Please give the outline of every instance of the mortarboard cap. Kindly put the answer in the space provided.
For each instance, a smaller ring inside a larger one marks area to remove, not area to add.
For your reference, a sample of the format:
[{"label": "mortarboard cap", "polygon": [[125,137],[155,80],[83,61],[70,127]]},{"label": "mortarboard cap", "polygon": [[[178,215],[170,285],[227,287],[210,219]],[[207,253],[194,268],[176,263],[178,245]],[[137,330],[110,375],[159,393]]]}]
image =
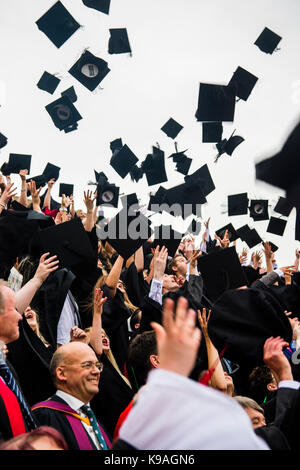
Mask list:
[{"label": "mortarboard cap", "polygon": [[114,29],[109,29],[110,35],[108,46],[108,54],[112,54],[131,53],[131,49],[126,28],[116,28]]},{"label": "mortarboard cap", "polygon": [[29,220],[36,221],[41,229],[44,229],[51,226],[55,225],[55,223],[52,217],[48,216],[43,213],[33,210],[29,210],[27,214],[27,220]]},{"label": "mortarboard cap", "polygon": [[176,163],[176,171],[177,171],[182,174],[187,175],[189,171],[192,161],[192,159],[187,157],[184,153],[185,151],[180,152],[176,151],[178,152],[172,154],[167,158],[171,158],[174,160],[172,161]]},{"label": "mortarboard cap", "polygon": [[60,82],[60,79],[53,75],[45,71],[37,84],[37,87],[42,90],[46,91],[51,94],[53,94],[57,87]]},{"label": "mortarboard cap", "polygon": [[70,268],[83,262],[88,263],[94,263],[95,259],[95,254],[89,239],[80,219],[74,219],[73,220],[44,229],[38,232],[33,238],[31,244],[31,251],[36,257],[46,252],[50,252],[50,256],[57,255],[60,269],[66,267]]},{"label": "mortarboard cap", "polygon": [[[40,187],[44,187],[46,185],[47,181],[47,180],[44,174],[29,178],[25,181],[28,183],[32,180],[35,182],[37,190]],[[30,191],[28,189],[27,194],[28,195],[30,195]]]},{"label": "mortarboard cap", "polygon": [[262,274],[259,273],[260,269],[261,268],[257,268],[255,269],[251,266],[242,266],[242,268],[247,279],[247,284],[249,288],[253,283],[254,282],[262,277]]},{"label": "mortarboard cap", "polygon": [[109,14],[110,5],[110,1],[112,0],[83,0],[83,4],[88,7],[104,13],[107,14]]},{"label": "mortarboard cap", "polygon": [[137,182],[143,177],[143,173],[144,174],[142,169],[136,165],[135,165],[131,168],[130,172],[130,176],[132,180],[133,181]]},{"label": "mortarboard cap", "polygon": [[96,181],[98,184],[100,186],[105,183],[108,182],[108,178],[107,177],[102,171],[99,173],[95,170],[94,171]]},{"label": "mortarboard cap", "polygon": [[60,130],[64,130],[76,125],[77,128],[77,121],[81,120],[82,117],[77,110],[73,104],[67,96],[64,96],[60,98],[49,104],[45,107],[51,118],[55,126]]},{"label": "mortarboard cap", "polygon": [[130,171],[133,166],[135,165],[138,160],[138,159],[127,145],[126,144],[119,150],[114,152],[113,156],[111,157],[110,164],[115,170],[122,178],[125,178]]},{"label": "mortarboard cap", "polygon": [[247,225],[245,225],[236,230],[236,232],[238,236],[241,240],[244,240],[244,236],[250,231],[248,230],[251,230],[249,226]]},{"label": "mortarboard cap", "polygon": [[0,134],[0,149],[6,146],[8,141],[7,137],[5,136],[1,133]]},{"label": "mortarboard cap", "polygon": [[183,127],[172,118],[171,118],[162,126],[161,130],[169,137],[173,139],[176,138],[176,137],[183,128]]},{"label": "mortarboard cap", "polygon": [[165,197],[166,207],[163,209],[168,213],[185,218],[192,214],[199,215],[197,209],[197,205],[203,204],[207,202],[202,192],[201,188],[195,180],[188,181],[180,185],[174,187],[167,190]]},{"label": "mortarboard cap", "polygon": [[[278,249],[278,248],[275,244],[270,241],[267,242],[270,244],[271,250],[274,254]],[[266,242],[262,241],[262,245],[264,245],[264,243]]]},{"label": "mortarboard cap", "polygon": [[202,142],[205,143],[216,143],[221,141],[222,137],[223,129],[222,122],[203,122],[202,125]]},{"label": "mortarboard cap", "polygon": [[104,237],[117,252],[121,256],[126,260],[136,252],[148,239],[152,233],[150,226],[151,223],[149,219],[142,214],[138,212],[134,215],[128,215],[128,208],[124,207],[103,229],[97,227],[96,230],[98,238],[102,240]]},{"label": "mortarboard cap", "polygon": [[4,162],[1,167],[0,169],[2,174],[5,176],[11,175],[10,174],[10,169],[7,162]]},{"label": "mortarboard cap", "polygon": [[60,197],[64,194],[65,196],[69,196],[74,194],[74,186],[75,185],[71,184],[60,183],[59,190],[59,197]]},{"label": "mortarboard cap", "polygon": [[293,208],[293,204],[286,198],[282,197],[279,197],[279,199],[276,205],[273,210],[278,213],[287,217],[289,216]]},{"label": "mortarboard cap", "polygon": [[30,173],[31,159],[31,155],[15,154],[11,153],[10,155],[9,153],[9,160],[8,165],[10,173],[14,173],[18,174],[20,170],[27,169],[29,174]]},{"label": "mortarboard cap", "polygon": [[233,133],[229,139],[223,139],[221,142],[217,143],[216,147],[218,151],[217,159],[223,154],[225,153],[231,156],[233,152],[239,144],[240,145],[244,140],[244,138],[240,136],[234,135],[233,136]]},{"label": "mortarboard cap", "polygon": [[232,361],[240,363],[238,365],[248,366],[250,371],[255,366],[263,364],[263,347],[267,338],[280,336],[290,344],[292,337],[292,330],[289,320],[280,304],[269,291],[250,287],[249,289],[231,290],[226,292],[214,303],[208,326],[208,334],[218,351],[221,351],[227,343],[226,358]]},{"label": "mortarboard cap", "polygon": [[155,239],[153,240],[152,247],[154,248],[159,245],[160,249],[164,246],[168,249],[168,256],[174,257],[183,236],[184,235],[174,230],[171,225],[165,226],[167,225],[162,225],[154,228],[155,235]]},{"label": "mortarboard cap", "polygon": [[72,16],[60,1],[57,1],[39,20],[35,21],[38,27],[50,40],[57,48],[60,48],[76,31],[80,26],[80,25]]},{"label": "mortarboard cap", "polygon": [[111,184],[103,179],[99,179],[98,181],[97,192],[97,206],[101,206],[105,205],[112,206],[116,208],[118,207],[119,191],[119,187],[115,186],[115,184]]},{"label": "mortarboard cap", "polygon": [[255,230],[257,229],[250,229],[249,227],[249,230],[244,232],[243,234],[243,238],[242,240],[247,244],[250,249],[262,242],[262,240],[257,231]]},{"label": "mortarboard cap", "polygon": [[167,191],[166,189],[161,186],[160,186],[154,195],[151,195],[149,200],[148,209],[148,210],[157,212],[157,209],[151,209],[152,206],[156,205],[160,205],[164,203]]},{"label": "mortarboard cap", "polygon": [[102,59],[95,56],[90,52],[87,49],[81,56],[78,60],[71,68],[69,72],[73,77],[77,79],[80,83],[91,91],[93,91],[101,82],[104,78],[110,71],[107,62]]},{"label": "mortarboard cap", "polygon": [[277,234],[275,235],[281,236],[283,235],[286,225],[287,221],[286,220],[274,217],[271,217],[266,231],[270,233]]},{"label": "mortarboard cap", "polygon": [[196,114],[197,121],[207,121],[220,122],[222,121],[233,122],[235,109],[235,99],[236,99],[234,87],[221,85],[201,83],[200,84],[198,102],[198,108]]},{"label": "mortarboard cap", "polygon": [[62,92],[61,91],[61,96],[67,96],[72,103],[76,102],[77,100],[77,96],[75,90],[73,86],[71,86],[71,87]]},{"label": "mortarboard cap", "polygon": [[230,241],[231,242],[232,242],[239,238],[232,224],[230,223],[219,229],[215,232],[222,240],[223,238],[227,229],[228,231],[228,237]]},{"label": "mortarboard cap", "polygon": [[228,85],[234,87],[236,96],[245,101],[247,101],[248,98],[258,79],[258,78],[246,70],[239,66],[234,73]]},{"label": "mortarboard cap", "polygon": [[188,175],[184,178],[186,182],[194,182],[199,185],[199,189],[200,188],[203,195],[205,197],[211,193],[215,188],[214,182],[213,181],[208,167],[206,163],[192,174]]},{"label": "mortarboard cap", "polygon": [[268,200],[251,200],[250,203],[249,212],[250,210],[249,216],[252,217],[254,221],[258,221],[267,220],[269,219],[268,208]]},{"label": "mortarboard cap", "polygon": [[236,288],[247,285],[247,280],[240,263],[239,258],[234,247],[229,247],[198,258],[198,270],[201,274],[207,294],[207,297],[212,301],[216,301],[220,295],[227,290]]},{"label": "mortarboard cap", "polygon": [[59,177],[60,169],[61,168],[57,166],[48,162],[46,165],[46,166],[43,171],[43,175],[45,176],[47,182],[51,179],[55,179],[55,181],[57,181]]},{"label": "mortarboard cap", "polygon": [[148,154],[146,158],[142,163],[141,168],[143,172],[146,176],[148,186],[159,184],[167,181],[167,177],[165,167],[165,161],[164,152],[157,147],[153,146],[153,150],[152,154]]},{"label": "mortarboard cap", "polygon": [[113,153],[116,151],[119,151],[123,146],[122,139],[120,138],[115,139],[114,141],[110,142],[110,148]]},{"label": "mortarboard cap", "polygon": [[257,39],[254,44],[259,47],[259,49],[263,52],[267,53],[272,54],[277,47],[282,38],[278,35],[269,29],[269,28],[265,27],[264,29]]},{"label": "mortarboard cap", "polygon": [[244,215],[248,213],[248,205],[249,201],[248,198],[247,193],[239,193],[241,194],[229,195],[228,198],[228,216]]}]

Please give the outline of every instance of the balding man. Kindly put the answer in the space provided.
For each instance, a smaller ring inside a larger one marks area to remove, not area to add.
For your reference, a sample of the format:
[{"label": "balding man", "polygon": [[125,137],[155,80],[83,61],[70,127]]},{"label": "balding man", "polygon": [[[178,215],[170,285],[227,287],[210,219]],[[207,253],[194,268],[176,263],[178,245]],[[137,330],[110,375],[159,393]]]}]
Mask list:
[{"label": "balding man", "polygon": [[83,343],[77,342],[71,342],[60,347],[53,356],[50,366],[50,370],[54,384],[57,389],[55,395],[43,402],[38,403],[32,407],[33,415],[40,425],[47,425],[56,428],[62,435],[66,441],[70,450],[105,450],[110,447],[110,441],[102,427],[97,421],[94,414],[89,405],[90,400],[99,392],[98,384],[103,366],[98,360],[94,352],[91,347]]}]

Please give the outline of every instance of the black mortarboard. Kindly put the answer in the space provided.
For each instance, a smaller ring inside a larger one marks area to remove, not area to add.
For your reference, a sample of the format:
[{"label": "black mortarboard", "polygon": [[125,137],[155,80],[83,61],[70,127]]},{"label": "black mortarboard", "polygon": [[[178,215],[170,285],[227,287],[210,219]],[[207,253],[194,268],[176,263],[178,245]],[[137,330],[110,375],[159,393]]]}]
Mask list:
[{"label": "black mortarboard", "polygon": [[298,156],[300,145],[300,124],[299,122],[289,135],[280,152],[271,157],[264,160],[257,164],[256,165],[256,178],[278,187],[286,190],[286,196],[293,205],[298,206],[300,197],[299,184],[300,162]]},{"label": "black mortarboard", "polygon": [[[278,249],[278,248],[275,244],[270,241],[267,242],[270,244],[271,250],[274,254]],[[264,245],[264,243],[266,242],[262,241],[262,245]]]},{"label": "black mortarboard", "polygon": [[249,227],[249,230],[243,233],[243,241],[246,242],[246,243],[250,249],[262,242],[262,240],[257,231],[255,230],[257,229],[250,229]]},{"label": "black mortarboard", "polygon": [[60,82],[60,79],[53,75],[45,71],[37,84],[37,87],[42,90],[46,91],[51,94],[53,94],[57,87]]},{"label": "black mortarboard", "polygon": [[222,137],[223,129],[222,122],[203,122],[202,125],[202,142],[205,143],[216,143],[221,141]]},{"label": "black mortarboard", "polygon": [[149,219],[142,214],[138,212],[134,215],[128,215],[128,208],[125,207],[110,221],[104,229],[96,228],[97,234],[99,239],[103,240],[103,236],[117,252],[121,256],[126,260],[131,256],[145,243],[152,233],[150,226],[151,223]]},{"label": "black mortarboard", "polygon": [[155,239],[153,240],[152,247],[155,248],[158,244],[161,250],[162,246],[164,246],[168,249],[168,256],[174,257],[183,236],[183,234],[178,232],[173,229],[171,225],[165,226],[167,225],[162,225],[154,228],[155,234]]},{"label": "black mortarboard", "polygon": [[98,11],[102,12],[106,14],[109,14],[110,2],[112,0],[83,0],[84,5],[90,8],[92,8]]},{"label": "black mortarboard", "polygon": [[192,159],[187,157],[184,153],[185,151],[180,152],[176,151],[178,152],[172,154],[167,158],[171,158],[174,160],[172,161],[176,163],[176,171],[177,171],[182,174],[187,175],[189,171],[192,161]]},{"label": "black mortarboard", "polygon": [[172,118],[171,118],[162,126],[161,130],[169,137],[173,139],[174,139],[183,128],[183,127]]},{"label": "black mortarboard", "polygon": [[135,165],[138,160],[138,159],[127,145],[126,144],[118,151],[116,150],[112,156],[110,162],[110,164],[115,170],[122,178],[125,178],[130,171],[133,166]]},{"label": "black mortarboard", "polygon": [[61,47],[72,35],[80,26],[80,25],[72,16],[60,1],[57,1],[39,20],[35,21],[38,27],[50,40],[57,48]]},{"label": "black mortarboard", "polygon": [[286,220],[274,217],[271,217],[266,231],[270,233],[277,234],[275,235],[281,236],[283,235],[286,225],[287,221]]},{"label": "black mortarboard", "polygon": [[123,207],[129,207],[133,205],[138,205],[139,203],[136,193],[132,193],[132,194],[122,196],[121,199],[121,200]]},{"label": "black mortarboard", "polygon": [[273,210],[278,213],[287,217],[289,216],[293,208],[293,204],[287,199],[283,197],[279,197],[279,199],[276,205]]},{"label": "black mortarboard", "polygon": [[88,263],[93,263],[95,259],[95,255],[92,246],[80,219],[73,219],[73,220],[44,229],[38,232],[33,238],[31,244],[31,252],[37,257],[46,252],[50,252],[50,256],[57,255],[60,269],[66,267],[70,268],[83,262]]},{"label": "black mortarboard", "polygon": [[228,237],[230,241],[231,242],[232,242],[239,238],[232,224],[230,223],[219,229],[215,232],[222,240],[223,238],[227,229],[228,231]]},{"label": "black mortarboard", "polygon": [[260,50],[266,53],[272,54],[277,47],[277,46],[282,38],[278,35],[266,27],[265,27],[263,31],[257,39],[254,44],[258,46]]},{"label": "black mortarboard", "polygon": [[87,49],[81,56],[78,60],[71,68],[69,72],[73,77],[77,79],[80,83],[91,91],[93,91],[101,82],[104,78],[110,71],[107,62],[102,59],[95,56],[90,52]]},{"label": "black mortarboard", "polygon": [[[28,178],[26,181],[28,184],[32,179],[35,182],[37,190],[40,187],[44,187],[46,185],[47,181],[47,180],[44,174]],[[28,189],[27,193],[28,197],[30,195],[30,191]]]},{"label": "black mortarboard", "polygon": [[52,217],[48,216],[43,213],[33,210],[29,210],[27,216],[27,220],[29,220],[36,221],[41,229],[45,229],[46,228],[54,225],[55,223]]},{"label": "black mortarboard", "polygon": [[68,125],[68,126],[63,129],[65,133],[69,133],[73,131],[77,130],[78,126],[77,121],[76,123]]},{"label": "black mortarboard", "polygon": [[234,120],[235,102],[236,97],[234,87],[221,85],[201,83],[200,84],[198,102],[198,108],[196,114],[197,121],[211,121],[216,122],[227,121],[231,122]]},{"label": "black mortarboard", "polygon": [[5,136],[1,133],[0,134],[0,149],[6,146],[8,141],[7,137]]},{"label": "black mortarboard", "polygon": [[244,215],[248,213],[248,205],[249,201],[248,198],[247,193],[239,193],[241,194],[229,195],[228,198],[228,216]]},{"label": "black mortarboard", "polygon": [[64,96],[60,98],[49,104],[45,107],[51,118],[55,126],[60,130],[66,129],[73,126],[78,121],[82,119],[82,117],[77,110],[73,104],[67,96]]},{"label": "black mortarboard", "polygon": [[236,232],[238,236],[241,240],[244,240],[244,236],[251,230],[249,226],[247,225],[245,225],[236,230]]},{"label": "black mortarboard", "polygon": [[1,166],[0,171],[1,169],[1,173],[5,176],[11,175],[10,174],[10,169],[7,162],[4,162]]},{"label": "black mortarboard", "polygon": [[154,207],[151,209],[152,206],[156,205],[160,205],[164,203],[167,191],[166,189],[161,186],[160,186],[154,195],[151,195],[149,200],[148,209],[148,210],[157,212],[157,208],[156,210]]},{"label": "black mortarboard", "polygon": [[108,46],[108,54],[112,54],[131,53],[131,49],[126,28],[116,28],[114,29],[109,29],[110,35]]},{"label": "black mortarboard", "polygon": [[70,100],[73,103],[77,101],[77,96],[75,90],[73,86],[71,86],[71,87],[62,92],[61,91],[61,96],[67,96]]},{"label": "black mortarboard", "polygon": [[120,138],[115,139],[114,141],[110,142],[110,148],[113,153],[116,151],[119,151],[123,146],[122,139]]},{"label": "black mortarboard", "polygon": [[115,184],[111,184],[103,179],[99,179],[98,181],[97,192],[97,206],[101,206],[105,205],[112,206],[116,208],[118,207],[119,192],[119,188]]},{"label": "black mortarboard", "polygon": [[227,359],[237,362],[241,365],[246,365],[252,370],[255,366],[263,364],[263,349],[265,341],[271,336],[275,337],[279,336],[289,343],[292,339],[292,329],[290,325],[289,320],[280,304],[271,293],[266,290],[251,288],[246,289],[232,290],[225,292],[217,301],[213,306],[208,326],[209,337],[219,352],[227,343],[226,356]]},{"label": "black mortarboard", "polygon": [[57,181],[59,177],[60,169],[61,168],[57,166],[48,162],[46,165],[46,166],[43,171],[43,175],[45,176],[47,182],[51,179],[55,179],[55,181]]},{"label": "black mortarboard", "polygon": [[27,169],[29,174],[30,173],[31,159],[31,155],[16,154],[10,153],[9,156],[9,160],[8,165],[10,173],[14,173],[18,174],[20,170]]},{"label": "black mortarboard", "polygon": [[239,66],[234,73],[228,85],[234,87],[236,96],[245,101],[247,100],[258,79],[258,78],[246,70]]},{"label": "black mortarboard", "polygon": [[143,172],[146,176],[148,186],[159,184],[167,181],[167,177],[165,167],[165,161],[164,152],[157,147],[153,146],[153,150],[152,154],[148,154],[146,158],[142,163],[141,168]]},{"label": "black mortarboard", "polygon": [[269,219],[268,208],[268,200],[251,200],[250,203],[249,212],[250,210],[249,216],[252,217],[254,221],[258,221],[267,220]]},{"label": "black mortarboard", "polygon": [[167,191],[165,195],[165,201],[167,204],[164,210],[175,216],[181,216],[185,218],[192,214],[199,215],[197,211],[197,205],[203,204],[207,202],[202,192],[201,186],[194,180],[189,180],[182,184],[169,189]]},{"label": "black mortarboard", "polygon": [[218,154],[216,160],[223,154],[225,153],[231,156],[236,147],[242,143],[245,139],[241,136],[235,135],[232,134],[229,139],[224,139],[220,142],[216,144],[216,147],[218,151]]},{"label": "black mortarboard", "polygon": [[64,194],[65,196],[69,196],[74,194],[74,186],[75,185],[71,184],[60,183],[59,190],[59,197],[60,197]]},{"label": "black mortarboard", "polygon": [[143,177],[143,173],[144,174],[142,169],[136,165],[135,165],[131,168],[130,172],[130,176],[132,180],[133,181],[137,182]]},{"label": "black mortarboard", "polygon": [[95,179],[99,186],[100,185],[101,185],[107,182],[108,180],[107,176],[101,171],[99,174],[96,170],[94,170],[95,178]]},{"label": "black mortarboard", "polygon": [[236,251],[234,247],[233,247],[220,250],[198,258],[198,269],[202,276],[207,296],[210,300],[215,301],[224,292],[229,289],[232,289],[247,285],[247,280],[242,268]]},{"label": "black mortarboard", "polygon": [[215,188],[214,182],[213,181],[208,167],[206,163],[192,174],[188,175],[184,178],[186,182],[193,182],[198,183],[200,189],[203,194],[204,198],[205,197],[212,192]]}]

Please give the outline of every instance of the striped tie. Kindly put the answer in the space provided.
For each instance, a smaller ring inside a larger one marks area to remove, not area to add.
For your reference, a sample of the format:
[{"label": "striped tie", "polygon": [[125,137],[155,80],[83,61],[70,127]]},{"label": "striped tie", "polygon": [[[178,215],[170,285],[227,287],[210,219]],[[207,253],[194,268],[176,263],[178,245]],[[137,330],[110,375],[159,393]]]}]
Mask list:
[{"label": "striped tie", "polygon": [[37,427],[30,412],[28,407],[25,402],[22,394],[9,368],[5,362],[0,362],[0,375],[4,380],[6,384],[15,395],[19,403],[26,425],[27,429],[30,431]]},{"label": "striped tie", "polygon": [[88,417],[90,421],[90,423],[96,436],[102,450],[107,450],[107,446],[104,439],[102,435],[102,433],[98,425],[97,420],[90,406],[86,405],[82,405],[81,409]]}]

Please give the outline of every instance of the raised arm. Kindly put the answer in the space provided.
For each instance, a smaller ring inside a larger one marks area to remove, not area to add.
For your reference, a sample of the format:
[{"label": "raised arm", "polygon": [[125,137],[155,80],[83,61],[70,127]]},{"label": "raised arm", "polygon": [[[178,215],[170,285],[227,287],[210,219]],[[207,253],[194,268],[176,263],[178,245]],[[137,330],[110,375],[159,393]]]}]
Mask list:
[{"label": "raised arm", "polygon": [[265,242],[264,245],[264,252],[266,261],[266,265],[267,273],[272,272],[273,270],[273,266],[272,261],[273,257],[273,253],[271,249],[271,246],[269,242]]},{"label": "raised arm", "polygon": [[94,297],[93,318],[92,327],[90,333],[90,344],[93,348],[96,354],[101,355],[103,347],[102,344],[102,319],[103,305],[106,301],[108,297],[103,297],[103,293],[100,288],[96,288],[94,292]]},{"label": "raised arm", "polygon": [[139,272],[143,271],[144,267],[144,257],[143,246],[141,246],[134,254],[134,260],[136,267],[137,271]]},{"label": "raised arm", "polygon": [[52,188],[55,182],[55,179],[53,178],[48,181],[48,186],[47,191],[45,195],[43,206],[43,208],[47,208],[46,207],[50,210],[51,210],[51,194]]},{"label": "raised arm", "polygon": [[84,202],[86,206],[87,212],[86,220],[85,221],[84,226],[85,230],[89,232],[93,230],[94,224],[94,209],[93,207],[96,196],[94,195],[93,199],[92,196],[92,191],[88,190],[86,193],[84,190]]},{"label": "raised arm", "polygon": [[40,212],[41,212],[40,203],[40,197],[39,195],[42,188],[43,187],[39,187],[39,189],[36,188],[36,184],[35,181],[31,180],[29,183],[29,188],[31,195],[33,207],[33,210]]},{"label": "raised arm", "polygon": [[27,207],[28,200],[27,199],[27,188],[26,175],[28,174],[28,170],[26,169],[22,170],[21,169],[19,173],[21,180],[21,192],[19,200],[19,203],[26,207]]},{"label": "raised arm", "polygon": [[9,201],[12,197],[16,195],[16,188],[15,188],[13,183],[9,183],[5,188],[0,198],[0,215],[2,211],[2,210],[7,208],[7,205]]},{"label": "raised arm", "polygon": [[109,273],[105,283],[108,288],[109,288],[110,294],[111,297],[115,297],[117,289],[117,285],[119,280],[122,269],[123,263],[123,258],[119,255],[112,267],[112,268]]}]

